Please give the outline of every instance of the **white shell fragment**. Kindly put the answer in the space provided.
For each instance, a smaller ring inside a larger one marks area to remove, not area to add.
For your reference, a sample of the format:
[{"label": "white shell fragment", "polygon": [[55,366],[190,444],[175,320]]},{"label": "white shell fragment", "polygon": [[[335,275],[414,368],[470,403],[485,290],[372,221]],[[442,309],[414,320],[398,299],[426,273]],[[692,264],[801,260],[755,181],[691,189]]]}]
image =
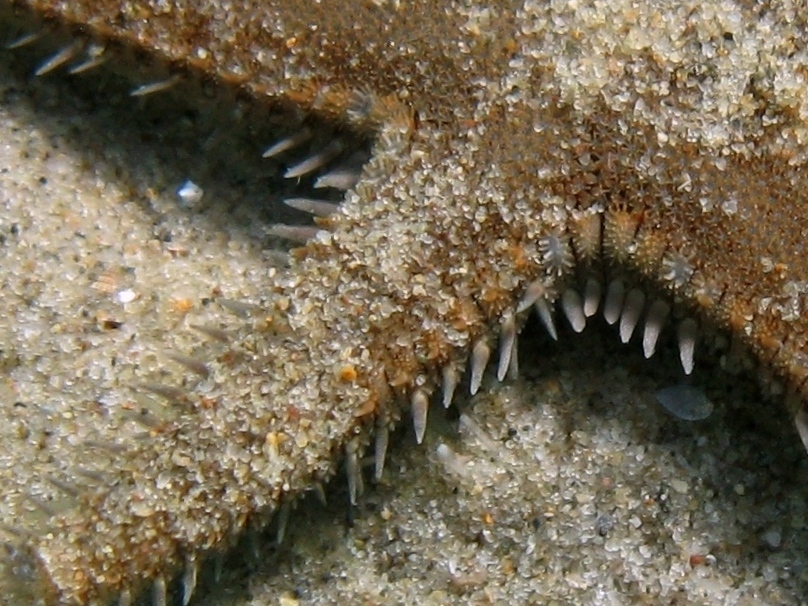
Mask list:
[{"label": "white shell fragment", "polygon": [[696,421],[706,419],[712,413],[714,406],[701,389],[688,384],[677,384],[657,391],[655,395],[658,402],[670,413],[680,419],[690,421]]}]

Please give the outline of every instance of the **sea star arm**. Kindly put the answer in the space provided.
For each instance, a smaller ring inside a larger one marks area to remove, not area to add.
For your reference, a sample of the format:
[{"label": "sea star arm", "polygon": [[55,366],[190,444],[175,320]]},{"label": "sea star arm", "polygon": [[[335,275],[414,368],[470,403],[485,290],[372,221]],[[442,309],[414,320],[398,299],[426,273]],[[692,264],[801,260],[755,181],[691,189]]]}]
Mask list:
[{"label": "sea star arm", "polygon": [[30,547],[56,600],[70,604],[135,591],[224,545],[251,521],[259,521],[333,473],[338,453],[347,447],[349,467],[375,430],[395,421],[409,404],[420,412],[424,398],[440,388],[444,368],[479,370],[527,299],[553,303],[594,275],[598,280],[632,279],[647,294],[672,297],[684,311],[727,331],[752,350],[760,370],[777,376],[792,393],[794,410],[804,407],[806,321],[802,233],[805,213],[805,16],[788,3],[773,3],[769,11],[737,5],[721,11],[701,3],[636,7],[618,3],[571,8],[542,3],[361,3],[348,14],[341,3],[254,2],[242,5],[237,16],[217,3],[31,2],[37,13],[106,43],[127,70],[124,54],[145,49],[166,73],[192,71],[241,88],[254,97],[290,103],[377,136],[373,156],[337,214],[329,219],[330,232],[310,240],[286,276],[270,287],[269,326],[251,322],[239,332],[237,366],[217,365],[215,392],[193,395],[190,410],[143,449],[113,489],[88,496],[86,506],[57,520],[54,532]]}]

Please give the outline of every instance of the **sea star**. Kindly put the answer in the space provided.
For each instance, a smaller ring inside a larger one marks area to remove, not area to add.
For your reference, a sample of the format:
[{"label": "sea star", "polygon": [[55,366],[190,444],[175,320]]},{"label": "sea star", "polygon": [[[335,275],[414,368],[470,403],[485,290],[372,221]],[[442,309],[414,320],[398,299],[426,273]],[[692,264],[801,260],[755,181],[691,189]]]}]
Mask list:
[{"label": "sea star", "polygon": [[[471,391],[477,391],[492,349],[500,340],[499,377],[511,367],[515,337],[527,309],[535,305],[544,316],[557,299],[577,331],[606,291],[604,313],[618,317],[627,341],[649,296],[672,299],[680,311],[729,331],[786,390],[804,436],[805,325],[799,222],[804,198],[806,24],[799,5],[781,4],[752,8],[731,4],[662,6],[509,4],[371,3],[344,14],[337,3],[246,3],[236,15],[216,3],[87,3],[32,2],[36,10],[79,25],[99,40],[121,40],[130,48],[145,48],[181,75],[188,65],[250,93],[289,102],[376,138],[372,157],[325,231],[312,237],[286,272],[270,285],[261,316],[240,329],[233,353],[196,369],[208,379],[192,394],[165,393],[183,401],[190,410],[152,437],[114,487],[87,496],[85,506],[58,517],[54,530],[26,548],[38,567],[45,596],[58,602],[81,603],[137,593],[148,583],[162,601],[166,580],[183,566],[190,596],[198,561],[252,523],[258,523],[332,474],[344,447],[352,499],[359,490],[358,456],[374,435],[381,468],[388,432],[408,402],[419,441],[423,435],[429,398],[439,388],[448,403],[470,356]],[[692,319],[680,323],[686,370],[691,366]],[[669,309],[648,304],[648,327],[661,324]]]}]

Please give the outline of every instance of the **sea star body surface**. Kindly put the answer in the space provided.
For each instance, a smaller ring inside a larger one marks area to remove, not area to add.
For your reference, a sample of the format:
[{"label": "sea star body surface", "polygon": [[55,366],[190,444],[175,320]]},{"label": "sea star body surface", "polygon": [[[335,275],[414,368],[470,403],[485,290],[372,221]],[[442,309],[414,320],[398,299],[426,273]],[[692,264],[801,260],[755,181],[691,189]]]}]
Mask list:
[{"label": "sea star body surface", "polygon": [[[628,341],[642,312],[652,326],[666,317],[656,299],[674,301],[678,313],[730,332],[787,393],[793,415],[805,426],[806,332],[802,222],[808,185],[805,167],[807,30],[801,3],[775,3],[762,7],[731,3],[603,4],[390,2],[361,3],[348,13],[336,2],[241,4],[237,13],[218,2],[30,2],[38,13],[58,20],[58,27],[103,43],[115,62],[134,49],[147,49],[168,82],[199,72],[257,98],[292,105],[374,138],[373,154],[339,209],[269,285],[260,309],[240,309],[250,317],[230,339],[228,352],[196,369],[203,380],[190,392],[160,391],[185,409],[141,446],[113,485],[83,497],[83,506],[57,516],[52,532],[25,543],[44,599],[60,603],[90,603],[138,594],[147,586],[163,601],[167,579],[181,572],[192,590],[198,562],[330,477],[344,450],[352,500],[360,488],[359,458],[373,437],[381,464],[390,427],[410,408],[420,442],[431,396],[449,401],[467,366],[473,393],[491,357],[501,378],[514,363],[515,338],[529,307],[543,312],[559,301],[576,332],[599,305],[618,319]],[[692,342],[693,319],[682,322],[683,342]]]}]

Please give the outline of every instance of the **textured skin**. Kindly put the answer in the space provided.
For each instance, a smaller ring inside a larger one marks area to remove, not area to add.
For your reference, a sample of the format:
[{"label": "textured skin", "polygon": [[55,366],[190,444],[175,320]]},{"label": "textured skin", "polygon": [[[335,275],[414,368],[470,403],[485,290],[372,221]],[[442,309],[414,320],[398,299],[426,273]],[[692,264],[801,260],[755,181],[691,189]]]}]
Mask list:
[{"label": "textured skin", "polygon": [[[550,300],[588,274],[634,274],[651,290],[668,291],[685,310],[730,331],[751,348],[764,370],[770,367],[796,395],[792,403],[801,407],[808,372],[802,230],[806,209],[807,29],[804,3],[684,3],[673,8],[613,3],[569,6],[539,3],[363,2],[346,10],[341,2],[246,2],[236,10],[222,2],[30,2],[36,11],[99,39],[113,39],[148,51],[170,70],[189,64],[225,82],[239,83],[251,96],[277,98],[377,135],[373,157],[326,234],[309,243],[289,272],[272,285],[268,307],[240,331],[234,355],[214,364],[214,380],[189,398],[189,411],[142,448],[113,489],[87,497],[87,503],[58,519],[52,533],[30,545],[48,600],[69,604],[116,598],[124,589],[137,593],[156,578],[178,573],[187,559],[198,559],[332,474],[343,449],[354,438],[365,445],[376,422],[393,422],[414,390],[435,391],[446,363],[463,368],[472,345],[482,338],[494,348],[502,316],[513,310],[530,282],[543,278]],[[559,242],[560,257],[545,255],[548,243]]]}]

